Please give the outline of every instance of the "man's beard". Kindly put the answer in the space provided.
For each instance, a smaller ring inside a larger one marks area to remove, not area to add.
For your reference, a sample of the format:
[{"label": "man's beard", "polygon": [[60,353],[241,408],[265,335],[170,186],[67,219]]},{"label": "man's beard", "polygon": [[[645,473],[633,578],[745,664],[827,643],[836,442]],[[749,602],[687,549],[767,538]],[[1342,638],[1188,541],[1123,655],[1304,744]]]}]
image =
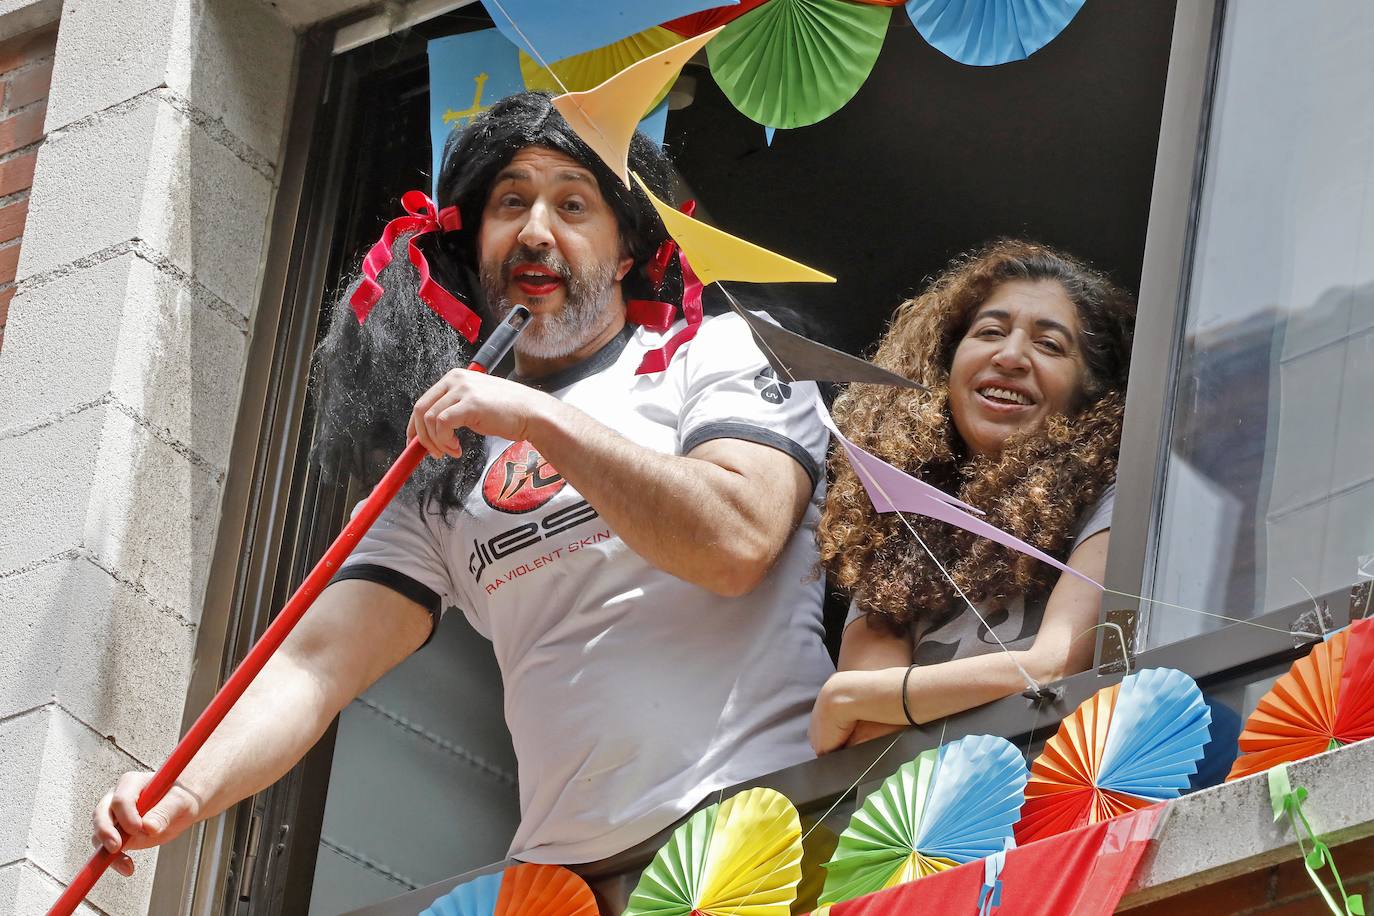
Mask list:
[{"label": "man's beard", "polygon": [[[487,305],[503,319],[515,305],[505,294],[509,286],[511,268],[518,264],[540,265],[556,273],[564,284],[565,304],[558,313],[538,315],[519,336],[516,347],[519,352],[532,357],[551,359],[566,356],[592,340],[606,324],[605,311],[613,293],[616,262],[600,262],[581,272],[574,272],[567,263],[547,251],[541,252],[521,247],[498,266],[484,261],[481,270],[481,282]],[[539,303],[539,297],[530,297],[526,304]]]}]

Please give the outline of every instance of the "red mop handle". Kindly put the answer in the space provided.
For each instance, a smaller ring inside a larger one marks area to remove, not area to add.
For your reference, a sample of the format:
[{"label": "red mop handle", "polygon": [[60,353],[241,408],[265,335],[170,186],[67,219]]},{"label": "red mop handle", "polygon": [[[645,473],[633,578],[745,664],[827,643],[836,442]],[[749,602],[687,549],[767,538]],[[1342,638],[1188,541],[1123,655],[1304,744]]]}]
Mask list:
[{"label": "red mop handle", "polygon": [[[135,807],[142,816],[162,800],[181,773],[285,640],[365,534],[415,470],[427,452],[418,438],[412,439],[283,608],[140,793]],[[102,847],[95,852],[52,907],[48,916],[70,916],[117,855]],[[518,305],[478,352],[467,368],[472,371],[486,372],[485,366],[497,363],[523,327],[529,313]]]}]

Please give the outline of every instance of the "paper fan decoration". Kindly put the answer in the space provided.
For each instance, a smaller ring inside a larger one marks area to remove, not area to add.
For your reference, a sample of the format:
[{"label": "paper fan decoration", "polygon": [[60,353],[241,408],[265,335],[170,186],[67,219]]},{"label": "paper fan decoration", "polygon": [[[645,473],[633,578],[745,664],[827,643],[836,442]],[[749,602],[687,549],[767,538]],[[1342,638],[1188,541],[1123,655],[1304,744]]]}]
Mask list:
[{"label": "paper fan decoration", "polygon": [[[531,90],[544,90],[555,93],[584,91],[594,88],[629,66],[681,42],[682,38],[666,29],[655,26],[609,45],[559,60],[550,62],[551,72],[522,50],[519,56],[520,68],[526,87]],[[665,85],[645,110],[652,109],[666,96],[669,86]],[[635,113],[642,117],[645,111]]]},{"label": "paper fan decoration", "polygon": [[1226,779],[1236,779],[1340,746],[1374,736],[1374,620],[1358,620],[1348,628],[1315,645],[1307,656],[1298,659],[1261,699],[1239,738],[1240,755]]},{"label": "paper fan decoration", "polygon": [[967,737],[924,753],[889,777],[864,803],[841,836],[819,902],[832,905],[986,857],[1005,848],[1020,809],[1028,776],[1024,761],[1014,746],[1004,738],[984,735]]},{"label": "paper fan decoration", "polygon": [[598,916],[596,901],[588,885],[576,874],[560,866],[522,863],[493,874],[484,875],[460,885],[436,900],[422,912],[420,916]]},{"label": "paper fan decoration", "polygon": [[1178,796],[1188,786],[1209,736],[1210,712],[1194,680],[1175,669],[1157,668],[1140,671],[1093,695],[1068,716],[1032,765],[1022,816],[1016,828],[1017,841],[1022,844]]},{"label": "paper fan decoration", "polygon": [[990,66],[1027,58],[1058,36],[1083,5],[1084,0],[907,0],[907,13],[920,34],[939,51],[958,62],[978,66]]},{"label": "paper fan decoration", "polygon": [[754,121],[775,128],[794,128],[811,125],[829,116],[850,100],[868,77],[884,41],[892,10],[887,7],[852,3],[847,0],[773,0],[731,22],[707,50],[713,79],[736,108]]},{"label": "paper fan decoration", "polygon": [[736,5],[719,7],[688,15],[662,23],[663,27],[685,37],[692,37],[725,25],[762,4],[766,0],[741,0]]},{"label": "paper fan decoration", "polygon": [[768,788],[749,789],[721,803],[698,812],[675,831],[647,868],[631,896],[625,916],[787,916],[801,877],[801,829],[797,811],[785,797]]}]

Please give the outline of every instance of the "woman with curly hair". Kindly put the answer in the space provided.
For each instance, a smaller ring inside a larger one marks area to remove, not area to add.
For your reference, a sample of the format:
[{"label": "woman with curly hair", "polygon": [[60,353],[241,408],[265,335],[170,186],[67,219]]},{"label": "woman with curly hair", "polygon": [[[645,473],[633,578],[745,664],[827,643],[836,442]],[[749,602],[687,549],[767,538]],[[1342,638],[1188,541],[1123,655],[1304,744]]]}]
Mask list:
[{"label": "woman with curly hair", "polygon": [[[853,385],[835,403],[834,420],[856,445],[985,511],[987,520],[1101,582],[1105,566],[1134,313],[1133,301],[1101,274],[1065,253],[1025,241],[1002,241],[956,260],[924,294],[901,305],[876,354],[875,363],[925,384],[929,393],[883,386]],[[812,714],[811,739],[818,754],[991,701],[1024,689],[1024,679],[998,639],[1037,682],[1051,682],[1089,665],[1094,641],[1080,638],[1097,622],[1099,592],[1090,585],[1020,553],[935,520],[876,513],[855,473],[837,449],[831,457],[834,480],[819,529],[822,563],[853,600],[841,647],[838,672],[825,684]],[[909,523],[935,558],[912,536]],[[980,621],[959,590],[978,608]]]}]

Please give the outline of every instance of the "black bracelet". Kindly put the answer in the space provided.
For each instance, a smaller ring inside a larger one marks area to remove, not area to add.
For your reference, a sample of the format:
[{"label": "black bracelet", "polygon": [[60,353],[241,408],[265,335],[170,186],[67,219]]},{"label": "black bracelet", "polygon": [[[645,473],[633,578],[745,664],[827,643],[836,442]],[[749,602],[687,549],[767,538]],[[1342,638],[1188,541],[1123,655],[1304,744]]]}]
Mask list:
[{"label": "black bracelet", "polygon": [[918,726],[918,724],[913,718],[909,709],[908,696],[907,692],[909,677],[913,669],[917,667],[917,663],[912,663],[907,669],[903,678],[901,692],[902,708],[907,721],[912,726]]}]

